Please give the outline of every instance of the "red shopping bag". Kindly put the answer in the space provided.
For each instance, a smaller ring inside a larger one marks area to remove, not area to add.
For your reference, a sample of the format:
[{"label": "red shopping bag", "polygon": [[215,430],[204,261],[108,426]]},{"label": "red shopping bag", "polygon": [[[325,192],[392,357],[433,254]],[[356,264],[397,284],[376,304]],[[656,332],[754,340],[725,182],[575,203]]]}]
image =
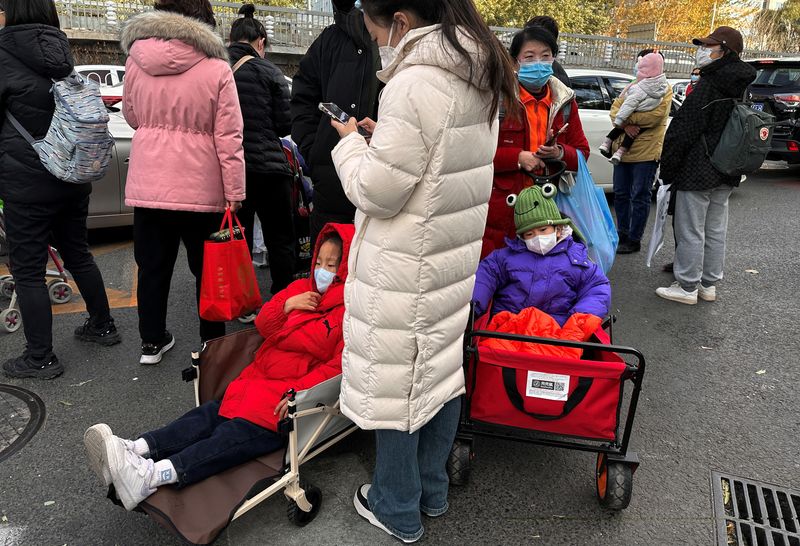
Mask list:
[{"label": "red shopping bag", "polygon": [[203,267],[201,282],[200,309],[201,318],[211,321],[229,321],[255,310],[262,305],[262,301],[250,253],[246,240],[233,238],[233,225],[234,219],[242,235],[244,231],[235,215],[227,208],[220,230],[228,228],[232,239],[223,242],[205,241]]}]

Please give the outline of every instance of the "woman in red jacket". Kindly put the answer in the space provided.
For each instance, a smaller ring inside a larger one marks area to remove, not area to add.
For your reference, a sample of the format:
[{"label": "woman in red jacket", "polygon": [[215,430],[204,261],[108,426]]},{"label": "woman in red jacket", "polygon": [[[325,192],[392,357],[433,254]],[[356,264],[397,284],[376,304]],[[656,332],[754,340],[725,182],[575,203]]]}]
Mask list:
[{"label": "woman in red jacket", "polygon": [[[483,243],[481,258],[506,245],[505,237],[516,237],[513,210],[505,203],[509,194],[518,194],[523,188],[532,185],[532,180],[521,171],[541,172],[545,159],[562,159],[570,171],[578,171],[578,150],[588,159],[589,146],[583,131],[574,92],[553,76],[552,63],[558,52],[558,42],[548,30],[540,26],[531,26],[517,33],[512,40],[510,52],[518,68],[520,107],[525,114],[523,120],[508,116],[501,123],[497,152],[494,161],[495,175]],[[545,145],[548,139],[568,123],[567,127],[552,146]]]},{"label": "woman in red jacket", "polygon": [[347,274],[347,258],[354,231],[353,225],[327,224],[318,238],[311,278],[296,281],[277,294],[262,308],[256,320],[256,327],[265,339],[254,360],[228,387],[222,401],[206,402],[165,427],[145,434],[133,442],[114,436],[107,424],[97,424],[87,429],[84,438],[90,465],[107,486],[113,483],[125,509],[132,510],[161,485],[172,484],[183,487],[283,447],[285,438],[277,433],[278,422],[286,416],[288,399],[283,396],[290,389],[300,391],[314,386],[341,373],[341,354],[343,347],[344,286]]}]

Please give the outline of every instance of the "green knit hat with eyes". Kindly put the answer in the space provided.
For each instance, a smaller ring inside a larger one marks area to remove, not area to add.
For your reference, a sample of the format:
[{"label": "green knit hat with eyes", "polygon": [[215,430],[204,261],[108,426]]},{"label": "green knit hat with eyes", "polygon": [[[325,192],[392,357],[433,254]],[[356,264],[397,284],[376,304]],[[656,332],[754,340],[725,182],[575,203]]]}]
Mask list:
[{"label": "green knit hat with eyes", "polygon": [[521,234],[536,228],[549,225],[571,225],[570,219],[563,218],[555,202],[554,198],[557,191],[553,184],[546,184],[541,187],[536,185],[526,188],[517,196],[515,200],[509,199],[508,203],[514,205],[514,218],[517,234]]}]

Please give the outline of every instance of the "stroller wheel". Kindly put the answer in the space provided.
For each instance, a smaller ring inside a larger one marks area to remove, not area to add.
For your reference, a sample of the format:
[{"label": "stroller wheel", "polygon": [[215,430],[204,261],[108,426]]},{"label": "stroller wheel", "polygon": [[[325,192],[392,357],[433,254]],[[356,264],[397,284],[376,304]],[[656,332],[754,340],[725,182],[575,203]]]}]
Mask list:
[{"label": "stroller wheel", "polygon": [[450,484],[456,486],[468,485],[471,471],[471,461],[474,455],[471,444],[467,442],[456,440],[453,445],[447,462],[446,467],[449,478]]},{"label": "stroller wheel", "polygon": [[630,502],[632,494],[632,486],[633,470],[630,465],[618,462],[609,461],[607,455],[600,452],[597,457],[596,478],[596,490],[598,499],[601,506],[608,509],[617,511],[627,508]]},{"label": "stroller wheel", "polygon": [[306,512],[299,508],[295,501],[290,501],[287,510],[288,518],[295,526],[302,527],[313,521],[319,512],[322,500],[321,490],[305,481],[301,479],[300,486],[304,489],[307,501],[312,505],[311,511]]},{"label": "stroller wheel", "polygon": [[4,297],[11,298],[15,289],[15,283],[13,279],[10,275],[0,277],[0,292]]},{"label": "stroller wheel", "polygon": [[71,287],[68,283],[62,281],[59,281],[49,284],[48,289],[50,299],[53,304],[63,304],[69,302],[72,297],[73,291]]},{"label": "stroller wheel", "polygon": [[0,313],[0,321],[3,327],[8,333],[12,333],[18,330],[22,324],[22,318],[18,309],[7,309]]}]

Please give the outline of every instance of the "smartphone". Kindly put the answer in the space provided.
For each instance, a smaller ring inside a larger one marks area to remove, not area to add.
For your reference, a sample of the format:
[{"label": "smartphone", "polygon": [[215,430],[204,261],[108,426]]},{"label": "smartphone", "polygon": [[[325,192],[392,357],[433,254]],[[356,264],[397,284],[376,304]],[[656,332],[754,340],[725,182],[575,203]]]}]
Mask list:
[{"label": "smartphone", "polygon": [[567,123],[564,125],[546,141],[544,145],[549,147],[552,146],[556,143],[557,139],[561,134],[565,132],[569,125],[569,123]]},{"label": "smartphone", "polygon": [[334,103],[319,103],[318,109],[333,119],[345,125],[349,120],[351,116],[342,110],[339,106]]},{"label": "smartphone", "polygon": [[[351,116],[344,111],[334,103],[319,103],[318,107],[320,111],[326,114],[333,119],[343,124],[347,124]],[[367,130],[360,126],[358,128],[358,133],[365,137],[371,137],[371,134]]]}]

